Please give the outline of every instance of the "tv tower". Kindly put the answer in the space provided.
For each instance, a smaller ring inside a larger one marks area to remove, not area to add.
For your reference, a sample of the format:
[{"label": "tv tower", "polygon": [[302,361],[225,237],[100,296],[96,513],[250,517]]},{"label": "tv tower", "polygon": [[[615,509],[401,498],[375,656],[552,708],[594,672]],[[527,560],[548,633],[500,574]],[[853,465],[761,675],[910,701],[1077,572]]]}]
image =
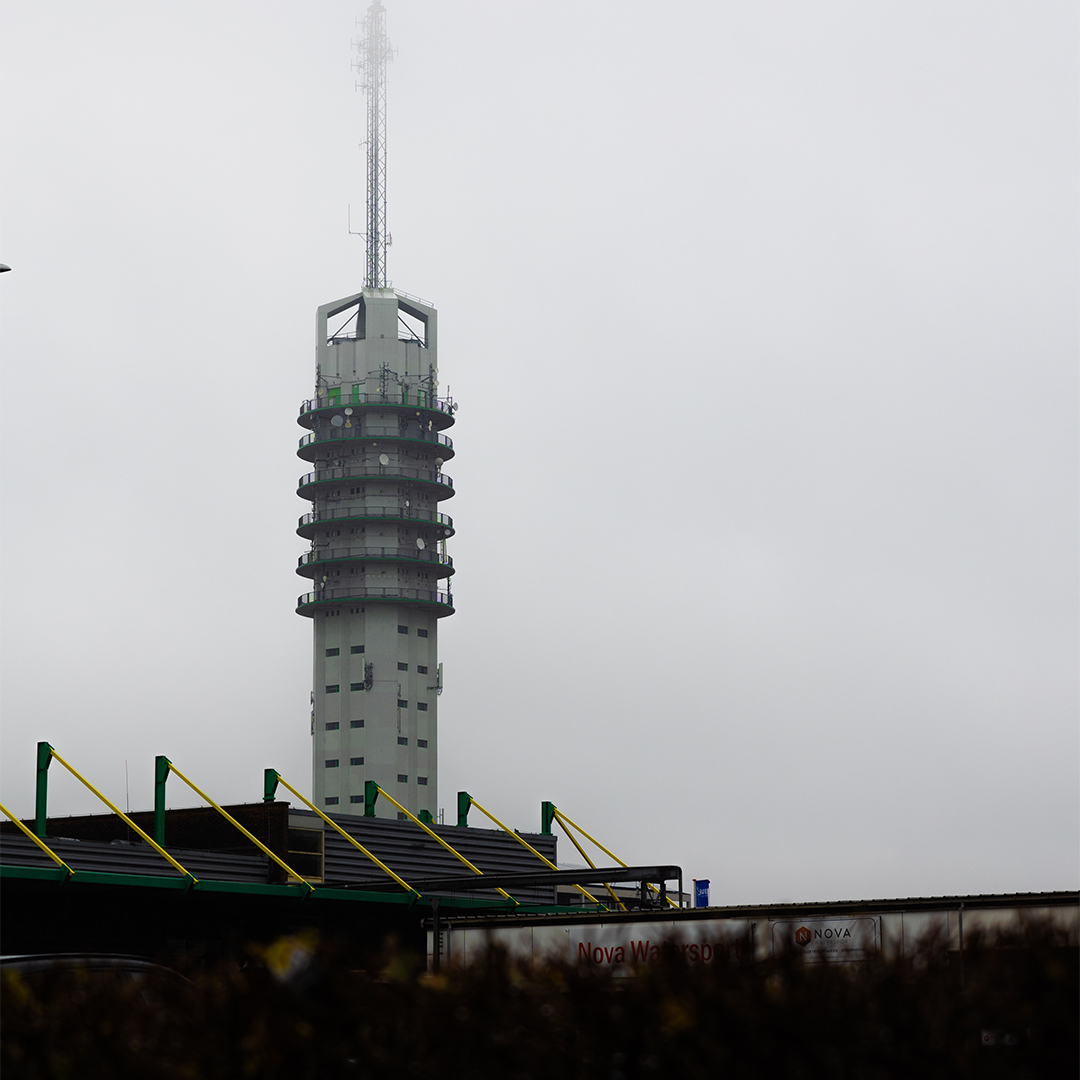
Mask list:
[{"label": "tv tower", "polygon": [[[386,68],[392,54],[386,34],[386,9],[376,0],[367,10],[356,65],[367,100],[365,273],[362,291],[318,307],[316,318],[316,381],[314,397],[301,405],[298,423],[310,431],[300,441],[298,456],[314,466],[299,482],[297,494],[313,503],[296,530],[311,543],[296,568],[314,587],[298,599],[297,612],[314,620],[314,683],[312,695],[313,801],[330,812],[364,814],[365,780],[375,780],[413,813],[424,816],[437,814],[437,705],[443,682],[437,647],[438,620],[455,611],[448,583],[454,567],[445,547],[454,525],[438,505],[455,494],[452,479],[441,470],[455,451],[444,431],[454,423],[455,404],[439,396],[436,309],[426,302],[393,289],[387,277],[386,160]],[[378,816],[396,817],[394,808],[383,799],[375,804]]]}]

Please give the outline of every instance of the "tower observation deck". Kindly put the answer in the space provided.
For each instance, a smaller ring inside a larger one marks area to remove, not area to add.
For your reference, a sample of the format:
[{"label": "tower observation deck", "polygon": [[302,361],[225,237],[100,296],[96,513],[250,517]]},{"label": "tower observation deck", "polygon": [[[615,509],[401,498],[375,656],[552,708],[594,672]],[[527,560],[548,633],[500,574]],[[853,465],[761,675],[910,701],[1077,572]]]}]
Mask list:
[{"label": "tower observation deck", "polygon": [[[365,780],[375,780],[413,813],[437,813],[437,705],[442,679],[437,650],[438,620],[455,611],[449,585],[454,569],[445,544],[454,531],[452,519],[438,508],[454,494],[453,480],[442,469],[455,452],[446,431],[454,422],[455,405],[438,395],[437,314],[432,306],[391,288],[385,277],[385,65],[390,53],[385,36],[385,9],[376,1],[368,11],[359,64],[368,98],[368,202],[367,265],[363,290],[317,308],[315,397],[302,403],[297,422],[309,431],[300,441],[298,456],[313,466],[300,480],[296,493],[313,504],[296,531],[311,543],[296,569],[313,587],[298,598],[297,612],[314,622],[314,684],[312,696],[313,802],[337,812],[363,814]],[[375,813],[395,817],[393,806],[380,799]]]}]

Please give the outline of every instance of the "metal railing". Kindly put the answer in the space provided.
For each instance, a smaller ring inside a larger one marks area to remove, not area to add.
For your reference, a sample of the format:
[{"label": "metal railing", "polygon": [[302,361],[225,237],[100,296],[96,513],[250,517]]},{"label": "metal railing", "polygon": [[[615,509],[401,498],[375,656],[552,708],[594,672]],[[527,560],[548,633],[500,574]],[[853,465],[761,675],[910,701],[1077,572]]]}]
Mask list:
[{"label": "metal railing", "polygon": [[310,512],[301,516],[298,521],[298,528],[334,520],[359,519],[370,518],[379,519],[383,518],[404,519],[432,523],[443,526],[449,529],[453,529],[453,520],[451,516],[434,511],[407,507],[371,507],[365,508],[347,507]]},{"label": "metal railing", "polygon": [[453,450],[453,441],[448,437],[436,432],[422,432],[410,435],[403,434],[400,427],[390,428],[377,428],[366,426],[362,430],[359,422],[350,427],[330,427],[328,432],[311,432],[299,441],[298,449],[302,449],[312,443],[339,440],[354,440],[364,438],[373,438],[432,443]]},{"label": "metal railing", "polygon": [[404,290],[395,288],[394,291],[398,297],[413,301],[422,306],[434,309],[434,304],[430,301],[418,296],[405,292]]},{"label": "metal railing", "polygon": [[399,599],[426,602],[452,607],[453,601],[452,594],[448,591],[402,588],[340,587],[342,588],[324,588],[301,595],[297,601],[297,608],[323,601],[334,601],[384,599]]},{"label": "metal railing", "polygon": [[297,484],[301,488],[314,484],[349,479],[411,479],[435,483],[453,489],[453,479],[439,470],[387,465],[369,466],[359,465],[348,467],[336,467],[316,470],[303,476]]},{"label": "metal railing", "polygon": [[374,405],[403,406],[424,408],[452,415],[455,410],[452,401],[441,399],[426,391],[420,390],[374,393],[349,392],[344,388],[332,388],[329,392],[319,394],[316,398],[305,400],[302,404],[299,411],[301,415],[320,409],[331,408],[341,408],[359,405]]},{"label": "metal railing", "polygon": [[444,555],[433,549],[420,550],[415,546],[397,546],[391,548],[351,547],[320,549],[303,553],[298,562],[299,566],[339,559],[404,559],[450,567],[454,564],[451,556]]}]

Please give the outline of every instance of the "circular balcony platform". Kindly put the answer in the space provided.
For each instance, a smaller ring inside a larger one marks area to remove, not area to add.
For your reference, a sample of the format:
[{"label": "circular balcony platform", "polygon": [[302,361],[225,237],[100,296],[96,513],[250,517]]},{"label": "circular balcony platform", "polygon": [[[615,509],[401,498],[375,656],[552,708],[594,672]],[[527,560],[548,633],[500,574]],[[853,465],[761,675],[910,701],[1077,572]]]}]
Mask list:
[{"label": "circular balcony platform", "polygon": [[396,563],[433,569],[439,578],[446,578],[454,573],[452,557],[440,553],[433,548],[418,549],[418,547],[400,546],[390,547],[353,546],[334,548],[323,548],[304,553],[298,560],[297,573],[306,577],[315,577],[321,567],[335,565],[369,562]]},{"label": "circular balcony platform", "polygon": [[312,618],[319,609],[355,605],[363,606],[369,603],[394,604],[421,607],[433,611],[439,618],[454,614],[452,594],[447,591],[401,588],[340,587],[336,588],[326,588],[303,594],[297,600],[297,613]]},{"label": "circular balcony platform", "polygon": [[338,414],[345,416],[345,410],[352,410],[352,415],[359,415],[366,411],[392,411],[399,414],[412,414],[431,421],[437,431],[450,426],[454,423],[455,404],[422,391],[401,392],[381,394],[353,393],[347,388],[333,388],[326,393],[302,403],[299,410],[298,422],[302,427],[312,428],[316,417]]},{"label": "circular balcony platform", "polygon": [[433,456],[448,460],[454,456],[453,442],[449,437],[435,432],[420,438],[402,435],[399,428],[381,427],[365,427],[362,433],[359,424],[348,428],[343,425],[318,433],[312,432],[306,435],[299,441],[297,453],[300,458],[307,461],[315,461],[320,452],[328,450],[333,451],[343,444],[352,445],[391,443],[404,446],[428,448],[434,451]]},{"label": "circular balcony platform", "polygon": [[314,499],[317,487],[350,481],[402,481],[430,486],[435,489],[438,501],[454,496],[453,479],[439,470],[403,466],[387,465],[357,466],[323,468],[307,474],[299,479],[297,494],[304,498]]},{"label": "circular balcony platform", "polygon": [[381,507],[365,508],[344,507],[306,513],[298,519],[297,533],[306,539],[311,539],[319,527],[332,523],[350,525],[392,521],[396,523],[416,524],[430,527],[432,535],[439,539],[446,538],[454,534],[453,518],[448,515],[433,511],[402,507]]}]

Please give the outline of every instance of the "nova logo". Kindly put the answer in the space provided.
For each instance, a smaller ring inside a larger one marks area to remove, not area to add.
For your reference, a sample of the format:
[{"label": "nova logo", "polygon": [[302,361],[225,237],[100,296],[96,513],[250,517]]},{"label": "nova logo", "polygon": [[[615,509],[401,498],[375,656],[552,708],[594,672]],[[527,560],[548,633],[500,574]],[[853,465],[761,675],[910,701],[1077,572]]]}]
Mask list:
[{"label": "nova logo", "polygon": [[799,946],[804,947],[812,940],[812,934],[810,930],[804,926],[802,926],[795,932],[794,939]]}]

